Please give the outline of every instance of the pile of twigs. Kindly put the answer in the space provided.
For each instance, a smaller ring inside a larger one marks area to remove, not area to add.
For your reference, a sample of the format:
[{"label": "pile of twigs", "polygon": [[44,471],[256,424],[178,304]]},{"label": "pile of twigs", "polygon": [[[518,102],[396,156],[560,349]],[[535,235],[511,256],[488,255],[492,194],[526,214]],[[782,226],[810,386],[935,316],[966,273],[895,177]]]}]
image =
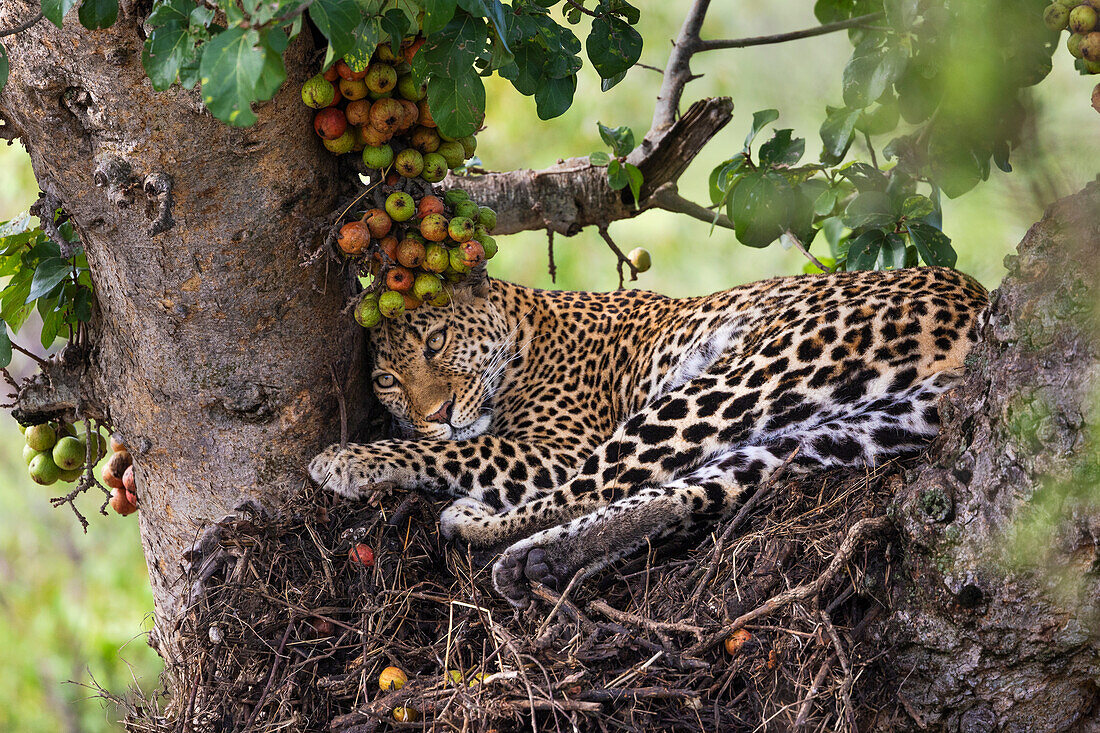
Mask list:
[{"label": "pile of twigs", "polygon": [[[402,728],[441,730],[674,730],[865,729],[886,694],[872,651],[887,607],[890,572],[887,478],[896,464],[872,474],[836,473],[796,480],[783,478],[759,488],[743,511],[691,547],[663,547],[617,565],[560,595],[539,586],[532,608],[518,615],[492,592],[488,574],[493,557],[442,542],[436,521],[444,502],[397,491],[368,502],[348,502],[307,487],[278,517],[232,522],[221,543],[237,560],[212,580],[186,620],[184,655],[167,672],[192,684],[190,699],[174,701],[170,710],[157,711],[155,699],[130,708],[129,730],[336,731],[347,733]],[[380,691],[377,675],[391,664],[407,672],[409,682],[398,691]],[[356,541],[368,544],[376,556],[372,568],[348,560],[348,550]],[[392,711],[399,707],[416,710],[415,722],[395,722]]]}]

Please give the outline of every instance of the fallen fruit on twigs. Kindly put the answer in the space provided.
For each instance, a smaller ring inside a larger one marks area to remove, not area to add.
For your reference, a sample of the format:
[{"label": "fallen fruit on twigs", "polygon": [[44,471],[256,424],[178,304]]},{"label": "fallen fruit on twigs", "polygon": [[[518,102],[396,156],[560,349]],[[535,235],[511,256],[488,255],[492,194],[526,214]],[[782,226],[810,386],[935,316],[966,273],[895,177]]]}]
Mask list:
[{"label": "fallen fruit on twigs", "polygon": [[382,670],[378,679],[379,688],[383,691],[394,691],[402,688],[408,680],[406,673],[398,667],[390,666]]},{"label": "fallen fruit on twigs", "polygon": [[752,637],[751,633],[744,629],[740,629],[725,639],[724,643],[725,649],[731,656],[735,656],[741,651],[744,646]]},{"label": "fallen fruit on twigs", "polygon": [[349,560],[354,564],[359,564],[366,568],[373,567],[375,560],[373,550],[367,545],[363,543],[358,543],[349,550]]}]

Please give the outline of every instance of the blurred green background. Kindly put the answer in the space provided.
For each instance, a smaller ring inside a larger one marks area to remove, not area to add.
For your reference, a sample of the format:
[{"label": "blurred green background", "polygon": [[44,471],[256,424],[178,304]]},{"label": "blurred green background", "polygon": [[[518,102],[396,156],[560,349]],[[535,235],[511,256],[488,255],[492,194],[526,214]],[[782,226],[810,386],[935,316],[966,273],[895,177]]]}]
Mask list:
[{"label": "blurred green background", "polygon": [[[69,510],[53,510],[47,500],[57,489],[37,487],[28,479],[20,454],[24,442],[8,417],[0,429],[0,500],[7,509],[0,518],[0,650],[0,731],[115,731],[114,715],[83,686],[94,679],[116,694],[133,685],[152,691],[161,665],[144,640],[152,605],[135,517],[99,517],[96,496],[80,505],[93,522],[85,536]],[[993,173],[992,179],[957,201],[945,203],[944,227],[959,252],[958,267],[994,288],[1004,273],[1002,261],[1053,198],[1076,191],[1095,176],[1100,155],[1100,118],[1088,103],[1094,80],[1077,76],[1066,51],[1058,50],[1054,73],[1033,91],[1034,129],[1013,158],[1014,174]],[[821,150],[817,132],[827,103],[839,103],[841,71],[852,50],[842,33],[783,45],[707,53],[695,57],[692,70],[705,76],[689,85],[684,103],[709,95],[730,95],[736,103],[734,121],[703,152],[681,181],[681,193],[705,205],[707,177],[713,166],[739,150],[754,110],[775,106],[782,112],[777,126],[790,127],[807,139],[807,160]],[[601,94],[595,73],[585,68],[572,110],[556,121],[539,122],[534,103],[497,78],[488,82],[487,130],[480,134],[478,154],[490,169],[537,168],[603,148],[595,122],[631,126],[640,137],[648,127],[660,76],[639,67],[609,93]],[[769,276],[801,272],[805,259],[776,245],[760,251],[738,245],[730,233],[684,217],[652,211],[633,220],[614,224],[610,232],[624,250],[643,245],[652,252],[654,265],[635,285],[677,295],[704,293]],[[496,276],[544,287],[611,289],[617,284],[613,256],[593,230],[568,238],[556,237],[557,284],[549,281],[544,233],[525,233],[504,238],[491,270]],[[810,0],[781,5],[763,0],[741,0],[734,10],[716,2],[704,27],[705,38],[736,37],[778,32],[816,25]],[[662,68],[689,1],[642,3],[643,63]],[[26,154],[17,145],[0,149],[0,221],[27,209],[38,193]],[[28,346],[35,342],[32,323],[17,341]],[[12,372],[29,373],[27,363],[15,363]]]}]

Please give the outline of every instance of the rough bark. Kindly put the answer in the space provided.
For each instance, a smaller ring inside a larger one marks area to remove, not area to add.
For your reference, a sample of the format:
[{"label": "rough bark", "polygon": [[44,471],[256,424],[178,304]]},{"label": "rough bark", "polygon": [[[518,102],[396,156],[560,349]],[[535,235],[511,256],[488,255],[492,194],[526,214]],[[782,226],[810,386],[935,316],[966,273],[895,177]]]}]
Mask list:
[{"label": "rough bark", "polygon": [[908,728],[967,732],[1094,730],[1100,725],[1100,554],[1100,498],[1097,494],[1097,431],[1100,427],[1100,362],[1097,351],[1096,293],[1100,277],[1100,183],[1092,183],[1083,192],[1054,204],[1029,232],[1010,261],[1010,273],[996,292],[981,342],[970,359],[969,381],[942,406],[945,420],[936,461],[909,481],[897,501],[905,555],[903,580],[889,634]]},{"label": "rough bark", "polygon": [[[310,112],[295,100],[311,46],[301,37],[288,52],[289,81],[251,129],[228,128],[203,111],[196,91],[154,92],[141,67],[141,18],[124,17],[110,30],[91,32],[79,27],[73,12],[61,30],[44,21],[5,41],[11,55],[11,77],[0,99],[0,112],[28,148],[38,183],[72,218],[86,248],[98,301],[88,362],[51,367],[52,381],[41,380],[24,392],[24,406],[105,418],[120,432],[134,454],[139,489],[141,532],[152,584],[157,624],[153,643],[169,658],[181,588],[180,553],[203,527],[249,497],[270,506],[302,485],[307,457],[339,435],[332,371],[342,383],[351,374],[347,403],[355,421],[361,402],[362,331],[338,316],[347,296],[339,274],[322,263],[300,268],[300,245],[315,245],[319,222],[336,205],[335,163],[319,144],[302,144]],[[0,27],[8,27],[36,12],[38,3],[19,0],[0,5]]]}]

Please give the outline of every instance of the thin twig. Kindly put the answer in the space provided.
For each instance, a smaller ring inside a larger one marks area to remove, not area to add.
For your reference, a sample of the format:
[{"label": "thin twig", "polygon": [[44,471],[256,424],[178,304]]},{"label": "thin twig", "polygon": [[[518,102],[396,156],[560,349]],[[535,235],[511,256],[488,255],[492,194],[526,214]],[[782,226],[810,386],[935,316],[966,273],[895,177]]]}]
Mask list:
[{"label": "thin twig", "polygon": [[802,242],[801,239],[790,230],[786,230],[785,234],[794,244],[799,251],[807,258],[819,269],[824,273],[833,272],[833,268],[827,267],[814,256],[808,250]]},{"label": "thin twig", "polygon": [[0,38],[14,35],[29,29],[38,23],[45,15],[40,11],[31,18],[18,25],[8,29],[0,30]]},{"label": "thin twig", "polygon": [[667,631],[692,634],[701,638],[705,632],[703,628],[679,622],[664,622],[652,620],[638,615],[615,609],[602,600],[594,600],[587,605],[589,610],[598,612],[609,618],[623,623],[627,623],[654,631]]},{"label": "thin twig", "polygon": [[553,229],[547,228],[548,242],[548,274],[550,275],[552,283],[556,283],[556,278],[557,270],[554,253],[554,233]]},{"label": "thin twig", "polygon": [[823,611],[820,615],[827,632],[832,642],[838,659],[844,674],[844,678],[841,688],[841,696],[845,706],[845,713],[851,733],[858,733],[858,728],[851,702],[850,695],[853,679],[850,665],[839,636],[827,613]]},{"label": "thin twig", "polygon": [[813,37],[862,26],[884,17],[884,12],[877,12],[798,31],[769,35],[732,39],[699,40],[694,51],[705,51],[747,47],[781,43]]},{"label": "thin twig", "polygon": [[583,5],[575,0],[566,0],[567,4],[578,10],[584,14],[589,16],[595,18],[601,17],[601,15],[587,9],[583,7]]},{"label": "thin twig", "polygon": [[674,124],[685,85],[695,77],[690,70],[690,60],[700,42],[699,33],[711,0],[695,0],[685,19],[677,37],[673,43],[673,49],[669,56],[654,110],[649,135],[657,135],[670,127]]},{"label": "thin twig", "polygon": [[32,359],[42,367],[48,366],[48,361],[27,350],[14,342],[11,342],[11,347],[15,350]]},{"label": "thin twig", "polygon": [[628,265],[630,272],[630,280],[633,281],[637,280],[638,269],[620,249],[610,236],[607,226],[599,226],[598,230],[601,236],[618,259],[617,264],[617,269],[619,280],[619,286],[620,290],[624,284],[624,279],[623,264]]},{"label": "thin twig", "polygon": [[731,230],[735,228],[733,223],[724,213],[714,212],[681,196],[678,192],[678,188],[675,182],[664,183],[646,199],[646,208],[657,208],[671,212],[684,214],[703,222]]}]

